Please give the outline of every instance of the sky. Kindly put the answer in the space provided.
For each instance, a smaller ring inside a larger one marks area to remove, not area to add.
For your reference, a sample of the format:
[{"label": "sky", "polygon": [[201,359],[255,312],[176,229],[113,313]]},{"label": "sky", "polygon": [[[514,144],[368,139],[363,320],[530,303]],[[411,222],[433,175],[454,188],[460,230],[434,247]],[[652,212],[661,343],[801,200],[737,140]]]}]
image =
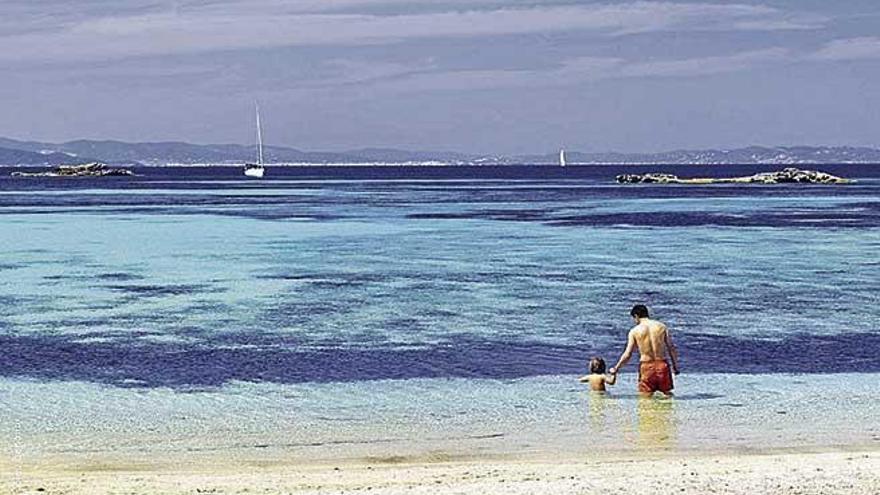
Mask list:
[{"label": "sky", "polygon": [[47,141],[98,139],[250,144],[254,135],[253,102],[260,102],[266,143],[308,150],[339,150],[374,147],[509,154],[547,152],[560,148],[584,151],[654,151],[758,145],[880,145],[880,2],[873,0],[767,0],[756,2],[667,1],[375,0],[0,0],[0,136]]}]

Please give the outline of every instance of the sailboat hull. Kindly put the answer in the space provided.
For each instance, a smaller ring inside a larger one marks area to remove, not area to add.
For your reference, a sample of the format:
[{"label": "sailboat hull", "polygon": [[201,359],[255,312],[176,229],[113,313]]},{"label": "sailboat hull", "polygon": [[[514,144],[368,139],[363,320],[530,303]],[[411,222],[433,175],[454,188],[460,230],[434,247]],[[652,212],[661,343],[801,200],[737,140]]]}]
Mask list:
[{"label": "sailboat hull", "polygon": [[263,178],[265,170],[264,167],[252,167],[250,168],[245,168],[244,173],[245,176],[255,178]]}]

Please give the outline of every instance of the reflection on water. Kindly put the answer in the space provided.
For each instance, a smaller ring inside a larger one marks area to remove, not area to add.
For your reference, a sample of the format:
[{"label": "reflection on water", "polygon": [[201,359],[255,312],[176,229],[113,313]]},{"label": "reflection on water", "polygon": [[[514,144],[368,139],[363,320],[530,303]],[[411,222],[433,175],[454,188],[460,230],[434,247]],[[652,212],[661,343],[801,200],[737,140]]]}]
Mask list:
[{"label": "reflection on water", "polygon": [[640,397],[637,402],[637,413],[638,447],[647,450],[666,450],[674,447],[676,438],[675,415],[675,400],[670,398]]},{"label": "reflection on water", "polygon": [[675,399],[657,396],[619,395],[597,392],[590,392],[587,408],[590,444],[610,444],[623,445],[645,451],[664,451],[676,448],[678,437]]},{"label": "reflection on water", "polygon": [[610,399],[607,393],[603,392],[591,391],[589,398],[589,414],[591,431],[596,432],[605,431],[608,425],[607,418],[607,411]]}]

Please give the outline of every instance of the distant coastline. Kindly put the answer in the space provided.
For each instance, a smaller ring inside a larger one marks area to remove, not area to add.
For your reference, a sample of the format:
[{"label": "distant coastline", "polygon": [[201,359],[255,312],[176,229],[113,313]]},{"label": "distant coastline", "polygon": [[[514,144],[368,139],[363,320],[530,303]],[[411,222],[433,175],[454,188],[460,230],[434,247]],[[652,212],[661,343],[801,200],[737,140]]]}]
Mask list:
[{"label": "distant coastline", "polygon": [[[93,140],[80,140],[58,143],[28,141],[0,138],[0,166],[52,166],[99,162],[116,165],[198,167],[203,166],[239,166],[253,157],[253,146],[233,144],[194,144],[182,142],[132,142]],[[733,149],[680,150],[650,153],[566,151],[568,166],[637,165],[765,165],[880,164],[880,148],[843,146],[752,146]],[[337,152],[307,151],[281,146],[265,146],[266,162],[274,166],[472,166],[527,165],[558,166],[558,151],[535,154],[474,154],[444,151],[412,151],[388,148],[366,148]]]}]

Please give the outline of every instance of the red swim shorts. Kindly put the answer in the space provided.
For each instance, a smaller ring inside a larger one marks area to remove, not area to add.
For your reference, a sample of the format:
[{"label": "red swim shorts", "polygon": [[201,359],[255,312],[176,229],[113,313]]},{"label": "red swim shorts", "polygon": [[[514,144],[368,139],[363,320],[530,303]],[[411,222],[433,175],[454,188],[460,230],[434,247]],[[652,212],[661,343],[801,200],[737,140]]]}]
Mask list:
[{"label": "red swim shorts", "polygon": [[671,371],[668,363],[664,360],[651,361],[641,362],[639,368],[639,376],[638,391],[641,393],[652,393],[656,391],[667,393],[673,389],[673,380]]}]

